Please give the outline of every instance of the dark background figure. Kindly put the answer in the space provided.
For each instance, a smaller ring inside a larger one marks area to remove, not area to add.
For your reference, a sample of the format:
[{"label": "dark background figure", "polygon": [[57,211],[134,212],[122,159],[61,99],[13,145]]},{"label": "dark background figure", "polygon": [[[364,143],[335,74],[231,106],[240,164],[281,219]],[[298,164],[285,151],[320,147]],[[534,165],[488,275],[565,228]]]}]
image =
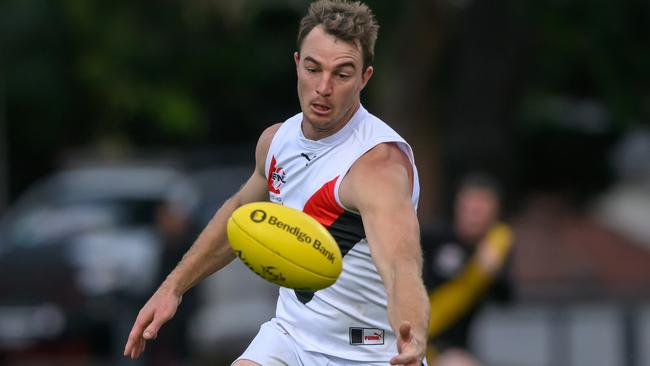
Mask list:
[{"label": "dark background figure", "polygon": [[[175,267],[192,243],[194,238],[197,234],[197,228],[186,208],[176,204],[166,202],[159,205],[155,211],[155,223],[157,228],[162,249],[158,283],[162,282],[167,274]],[[150,344],[151,352],[149,359],[152,365],[169,366],[175,366],[184,365],[190,357],[190,352],[188,328],[191,318],[197,307],[196,292],[185,294],[182,299],[183,305],[178,310],[175,316],[164,330],[159,333],[157,341]]]},{"label": "dark background figure", "polygon": [[459,366],[480,365],[472,355],[469,339],[472,323],[484,304],[490,299],[508,300],[512,295],[508,275],[508,259],[512,245],[512,234],[508,226],[500,221],[501,194],[498,182],[488,175],[481,173],[471,173],[462,180],[455,196],[452,222],[440,225],[439,229],[423,232],[422,241],[424,256],[424,274],[431,305],[428,358],[431,365],[440,366]]}]

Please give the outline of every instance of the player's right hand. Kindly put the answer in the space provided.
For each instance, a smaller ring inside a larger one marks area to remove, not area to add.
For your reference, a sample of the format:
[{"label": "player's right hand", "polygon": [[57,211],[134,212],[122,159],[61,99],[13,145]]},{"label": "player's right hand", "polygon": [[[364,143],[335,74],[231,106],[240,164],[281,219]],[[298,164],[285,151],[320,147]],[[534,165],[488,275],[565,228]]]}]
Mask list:
[{"label": "player's right hand", "polygon": [[418,366],[422,364],[422,361],[426,354],[426,345],[427,343],[424,337],[418,337],[412,330],[411,324],[407,321],[403,321],[399,328],[397,336],[397,345],[399,354],[390,360],[390,365],[411,366]]},{"label": "player's right hand", "polygon": [[129,357],[133,359],[137,358],[145,351],[146,341],[156,339],[159,330],[163,324],[173,317],[181,301],[182,297],[176,294],[172,291],[161,286],[152,296],[149,300],[139,312],[128,338],[123,354],[125,357]]}]

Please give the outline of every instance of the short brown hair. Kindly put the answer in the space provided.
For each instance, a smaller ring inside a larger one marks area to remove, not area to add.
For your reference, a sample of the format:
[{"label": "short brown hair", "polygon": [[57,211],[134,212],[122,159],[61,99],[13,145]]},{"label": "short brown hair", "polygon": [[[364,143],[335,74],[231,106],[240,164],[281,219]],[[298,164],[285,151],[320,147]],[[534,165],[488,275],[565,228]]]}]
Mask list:
[{"label": "short brown hair", "polygon": [[325,32],[341,40],[352,43],[360,47],[363,55],[364,70],[371,65],[374,57],[374,47],[377,37],[379,27],[370,8],[366,5],[358,1],[350,2],[343,0],[320,0],[311,4],[307,14],[301,19],[297,40],[298,51],[300,51],[305,37],[317,26],[322,25]]}]

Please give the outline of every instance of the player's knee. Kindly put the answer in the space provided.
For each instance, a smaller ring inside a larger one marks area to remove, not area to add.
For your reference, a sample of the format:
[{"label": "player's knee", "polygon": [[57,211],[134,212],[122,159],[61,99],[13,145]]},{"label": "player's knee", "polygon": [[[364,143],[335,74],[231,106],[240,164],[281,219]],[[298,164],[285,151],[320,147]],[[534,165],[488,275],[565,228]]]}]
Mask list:
[{"label": "player's knee", "polygon": [[248,360],[238,360],[231,365],[233,366],[261,366],[261,365],[255,362]]},{"label": "player's knee", "polygon": [[434,365],[437,366],[480,366],[480,363],[470,354],[465,351],[457,349],[453,349],[445,352],[439,356]]}]

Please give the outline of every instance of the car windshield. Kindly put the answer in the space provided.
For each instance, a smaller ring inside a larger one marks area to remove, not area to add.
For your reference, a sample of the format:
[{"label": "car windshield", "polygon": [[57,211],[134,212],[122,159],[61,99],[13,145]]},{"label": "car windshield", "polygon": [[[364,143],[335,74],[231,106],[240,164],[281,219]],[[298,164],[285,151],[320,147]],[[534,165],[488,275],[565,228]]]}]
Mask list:
[{"label": "car windshield", "polygon": [[50,206],[42,206],[35,209],[18,218],[9,228],[9,236],[11,243],[26,247],[36,245],[40,243],[55,242],[77,232],[110,227],[114,225],[117,215],[114,208],[109,206],[89,205],[71,205],[62,207]]},{"label": "car windshield", "polygon": [[153,212],[156,202],[151,200],[132,200],[97,200],[89,202],[83,202],[79,200],[72,200],[68,202],[43,204],[23,208],[20,215],[16,215],[4,225],[4,235],[8,245],[22,247],[31,247],[56,243],[73,235],[91,231],[108,230],[118,227],[150,224],[153,219]]},{"label": "car windshield", "polygon": [[28,190],[0,222],[0,249],[10,246],[29,247],[53,243],[64,240],[70,236],[90,231],[137,225],[148,225],[152,223],[156,205],[168,200],[191,206],[195,203],[197,198],[193,190],[179,174],[170,169],[158,168],[90,168],[62,172],[38,183]]}]

